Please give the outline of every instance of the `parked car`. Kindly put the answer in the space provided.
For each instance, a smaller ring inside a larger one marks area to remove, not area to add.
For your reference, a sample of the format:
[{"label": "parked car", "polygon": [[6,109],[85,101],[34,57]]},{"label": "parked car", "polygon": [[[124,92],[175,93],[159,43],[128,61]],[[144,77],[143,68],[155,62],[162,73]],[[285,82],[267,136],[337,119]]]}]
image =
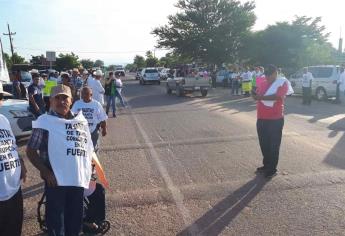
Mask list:
[{"label": "parked car", "polygon": [[[330,97],[335,97],[337,88],[337,81],[339,80],[340,72],[340,67],[335,65],[321,65],[317,66],[312,66],[308,67],[308,71],[312,73],[314,79],[312,83],[312,93],[317,100],[325,100]],[[302,89],[303,69],[302,69],[291,75],[289,79],[294,90],[296,94],[302,94]]]},{"label": "parked car", "polygon": [[164,68],[160,71],[159,75],[161,80],[165,80],[169,77],[168,76],[170,69],[168,68]]},{"label": "parked car", "polygon": [[116,69],[114,73],[117,74],[121,74],[119,75],[125,77],[125,73],[124,69]]},{"label": "parked car", "polygon": [[230,72],[224,69],[220,70],[216,73],[216,83],[221,85],[225,87],[228,87],[230,83]]},{"label": "parked car", "polygon": [[24,100],[20,100],[8,98],[7,98],[3,101],[3,105],[0,108],[0,113],[4,115],[9,121],[13,132],[16,137],[21,137],[30,135],[32,130],[32,122],[34,119],[34,117],[32,113],[28,111],[28,101]]},{"label": "parked car", "polygon": [[144,85],[148,83],[155,83],[160,84],[159,72],[158,71],[156,68],[144,68],[141,72],[141,76],[139,80],[141,85]]},{"label": "parked car", "polygon": [[182,96],[187,93],[192,93],[196,91],[199,91],[203,97],[207,96],[208,90],[210,88],[210,84],[209,77],[206,77],[202,76],[198,71],[194,73],[194,75],[190,74],[185,76],[176,76],[178,73],[175,72],[174,76],[171,79],[170,76],[167,80],[166,89],[167,94],[172,94],[173,91],[176,91],[176,95],[178,96]]}]

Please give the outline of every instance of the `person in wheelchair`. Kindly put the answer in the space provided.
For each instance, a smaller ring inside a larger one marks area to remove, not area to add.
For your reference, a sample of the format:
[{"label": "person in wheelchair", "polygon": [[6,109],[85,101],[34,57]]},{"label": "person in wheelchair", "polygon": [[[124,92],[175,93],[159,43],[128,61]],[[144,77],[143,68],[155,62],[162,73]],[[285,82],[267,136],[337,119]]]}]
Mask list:
[{"label": "person in wheelchair", "polygon": [[83,232],[85,233],[100,234],[104,234],[108,231],[110,227],[110,223],[105,220],[105,188],[99,183],[97,183],[96,178],[95,166],[93,163],[93,172],[89,187],[89,188],[84,190],[84,213]]}]

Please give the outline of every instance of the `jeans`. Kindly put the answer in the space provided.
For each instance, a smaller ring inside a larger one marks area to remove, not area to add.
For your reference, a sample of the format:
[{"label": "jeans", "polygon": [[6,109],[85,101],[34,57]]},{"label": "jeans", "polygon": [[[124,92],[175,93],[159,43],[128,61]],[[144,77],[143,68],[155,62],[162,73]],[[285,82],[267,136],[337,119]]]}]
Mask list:
[{"label": "jeans", "polygon": [[284,126],[284,118],[276,120],[269,120],[257,119],[257,131],[259,139],[260,146],[263,157],[263,165],[266,170],[270,171],[275,172],[278,164],[280,147],[281,143],[283,126]]},{"label": "jeans", "polygon": [[98,151],[99,143],[99,127],[97,126],[95,130],[91,133],[91,138],[92,140],[95,153],[99,152]]},{"label": "jeans", "polygon": [[17,193],[11,198],[5,201],[0,201],[0,236],[20,236],[22,231],[23,215],[23,203],[22,192],[20,188]]},{"label": "jeans", "polygon": [[110,95],[108,96],[107,97],[106,113],[108,114],[110,106],[111,105],[113,112],[114,115],[116,112],[115,99],[115,95]]},{"label": "jeans", "polygon": [[311,88],[309,87],[302,87],[303,97],[303,104],[310,105],[311,105],[312,97]]},{"label": "jeans", "polygon": [[89,196],[87,198],[88,201],[87,208],[85,211],[85,221],[91,223],[98,223],[105,220],[105,190],[101,184],[97,183],[95,191]]},{"label": "jeans", "polygon": [[45,186],[46,200],[46,219],[49,236],[77,236],[81,230],[83,219],[83,198],[84,188],[80,187],[66,186],[61,186],[51,187]]},{"label": "jeans", "polygon": [[233,79],[232,84],[232,93],[234,96],[235,92],[237,96],[239,93],[239,81],[235,79]]},{"label": "jeans", "polygon": [[116,112],[116,98],[118,98],[119,99],[122,106],[124,107],[126,106],[123,98],[121,94],[121,93],[116,92],[118,93],[115,93],[115,95],[109,95],[107,98],[106,113],[108,114],[110,106],[111,105],[113,112],[114,115]]}]

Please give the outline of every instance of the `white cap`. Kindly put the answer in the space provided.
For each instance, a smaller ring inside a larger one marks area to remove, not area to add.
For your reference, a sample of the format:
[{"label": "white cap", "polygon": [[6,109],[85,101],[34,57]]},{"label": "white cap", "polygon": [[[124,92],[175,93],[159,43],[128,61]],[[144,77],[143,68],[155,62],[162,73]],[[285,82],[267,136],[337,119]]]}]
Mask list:
[{"label": "white cap", "polygon": [[96,70],[94,74],[96,76],[103,76],[103,72],[100,70]]}]

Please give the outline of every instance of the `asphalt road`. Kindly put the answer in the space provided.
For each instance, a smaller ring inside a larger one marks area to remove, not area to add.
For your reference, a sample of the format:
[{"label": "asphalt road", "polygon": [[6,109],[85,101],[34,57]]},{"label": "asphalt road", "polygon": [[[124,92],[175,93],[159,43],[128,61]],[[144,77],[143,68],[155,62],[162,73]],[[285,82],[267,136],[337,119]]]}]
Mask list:
[{"label": "asphalt road", "polygon": [[[113,225],[108,235],[251,235],[345,235],[345,174],[344,137],[345,123],[344,106],[320,102],[315,102],[309,107],[302,106],[300,97],[289,97],[287,100],[285,124],[279,166],[279,174],[270,181],[254,174],[262,159],[256,132],[256,114],[255,105],[251,99],[239,96],[231,97],[227,89],[219,88],[212,90],[205,99],[196,94],[182,98],[165,94],[165,84],[140,86],[137,81],[130,80],[125,82],[124,94],[130,108],[119,110],[117,118],[108,118],[109,135],[102,139],[100,158],[105,168],[111,187],[107,192],[107,218]],[[36,213],[37,203],[43,191],[42,181],[30,164],[26,161],[29,170],[28,180],[23,187],[25,199],[25,217],[23,235],[39,235]],[[23,151],[25,144],[24,139],[20,144]]]}]

